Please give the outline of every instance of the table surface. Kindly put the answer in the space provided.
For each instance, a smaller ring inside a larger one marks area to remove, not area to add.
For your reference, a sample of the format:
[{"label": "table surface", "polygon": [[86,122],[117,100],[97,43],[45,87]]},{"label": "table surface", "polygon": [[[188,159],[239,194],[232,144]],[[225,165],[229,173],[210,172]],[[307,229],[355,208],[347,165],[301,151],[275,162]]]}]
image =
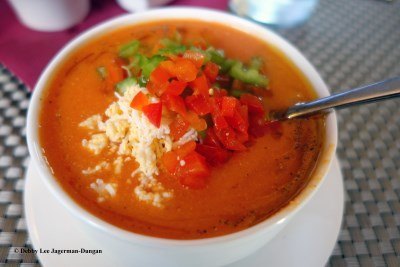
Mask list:
[{"label": "table surface", "polygon": [[[334,266],[400,266],[400,103],[397,99],[346,109],[338,111],[339,131],[339,142],[337,151],[344,177],[346,198],[343,224],[334,250],[327,265]],[[400,75],[400,1],[356,0],[321,0],[315,12],[309,21],[296,28],[277,31],[301,50],[316,67],[332,90],[336,92],[386,78]],[[13,69],[14,75],[5,65],[4,58],[0,58],[0,262],[14,266],[22,262],[25,266],[40,265],[33,254],[14,254],[14,247],[30,247],[23,211],[22,199],[25,173],[29,160],[25,137],[26,112],[28,107],[30,94],[25,83],[18,78],[18,69]]]}]

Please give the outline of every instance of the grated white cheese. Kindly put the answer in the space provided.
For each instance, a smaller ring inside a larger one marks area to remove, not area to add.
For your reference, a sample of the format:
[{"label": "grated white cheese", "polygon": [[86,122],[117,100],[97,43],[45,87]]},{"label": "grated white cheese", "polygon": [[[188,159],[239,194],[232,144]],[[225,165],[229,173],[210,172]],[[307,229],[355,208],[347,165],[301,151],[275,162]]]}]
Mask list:
[{"label": "grated white cheese", "polygon": [[135,188],[134,192],[137,197],[140,201],[146,202],[156,207],[162,208],[164,200],[171,198],[173,195],[172,191],[166,190],[161,183],[154,178],[145,176],[142,172],[139,178],[139,185]]},{"label": "grated white cheese", "polygon": [[125,119],[117,119],[109,118],[105,123],[105,129],[107,137],[113,142],[121,142],[126,135],[126,133],[129,127],[129,122]]},{"label": "grated white cheese", "polygon": [[108,144],[108,138],[105,133],[101,133],[92,135],[89,140],[83,139],[82,142],[82,146],[86,148],[92,152],[96,155],[100,154],[100,153]]},{"label": "grated white cheese", "polygon": [[127,88],[124,96],[118,96],[118,101],[113,103],[106,111],[106,115],[108,118],[105,123],[106,125],[106,133],[110,140],[119,144],[118,155],[133,156],[139,164],[139,170],[147,176],[158,175],[158,170],[157,163],[162,154],[172,149],[172,141],[169,135],[170,131],[168,125],[162,121],[159,128],[155,127],[142,112],[131,108],[130,103],[135,95],[142,90],[139,86],[132,86]]},{"label": "grated white cheese", "polygon": [[[138,169],[133,172],[131,176],[134,177],[138,174],[139,185],[135,188],[134,193],[139,200],[149,203],[154,206],[161,207],[164,200],[172,197],[173,192],[166,190],[163,186],[155,177],[159,174],[158,163],[163,154],[171,150],[173,147],[181,145],[193,140],[197,140],[197,132],[192,127],[175,143],[172,142],[169,126],[170,118],[163,115],[159,129],[153,125],[143,113],[130,107],[131,101],[138,92],[148,94],[147,89],[136,85],[127,87],[123,96],[116,94],[118,100],[112,103],[105,111],[105,121],[101,121],[101,115],[95,115],[87,119],[78,125],[101,132],[92,135],[90,140],[83,140],[82,145],[97,155],[108,145],[109,153],[116,153],[118,156],[113,163],[115,175],[121,173],[124,162],[124,158],[133,157],[139,165]],[[151,97],[149,102],[154,103],[161,101],[156,97]]]},{"label": "grated white cheese", "polygon": [[105,185],[104,189],[108,192],[111,197],[114,197],[116,195],[116,191],[114,187],[114,186],[109,183]]},{"label": "grated white cheese", "polygon": [[99,131],[104,131],[105,127],[104,122],[103,124],[101,115],[97,114],[90,117],[84,121],[79,124],[80,127],[84,127],[91,130]]},{"label": "grated white cheese", "polygon": [[119,174],[121,173],[124,162],[123,158],[120,155],[118,158],[117,156],[117,160],[116,158],[113,163],[114,167],[114,172],[115,174]]},{"label": "grated white cheese", "polygon": [[90,167],[84,170],[82,170],[82,173],[85,175],[93,174],[103,169],[107,169],[109,167],[109,163],[104,161],[100,163],[95,166],[96,167],[90,168]]},{"label": "grated white cheese", "polygon": [[103,183],[105,182],[101,179],[96,179],[96,181],[90,184],[90,188],[94,190],[98,193],[98,197],[97,200],[98,202],[102,202],[106,199],[111,197],[115,197],[117,185],[114,183]]},{"label": "grated white cheese", "polygon": [[188,131],[177,141],[173,143],[173,148],[175,148],[184,144],[188,142],[193,140],[196,141],[198,140],[198,134],[196,130],[190,127]]},{"label": "grated white cheese", "polygon": [[131,177],[134,177],[141,172],[140,171],[139,169],[135,169],[131,174]]}]

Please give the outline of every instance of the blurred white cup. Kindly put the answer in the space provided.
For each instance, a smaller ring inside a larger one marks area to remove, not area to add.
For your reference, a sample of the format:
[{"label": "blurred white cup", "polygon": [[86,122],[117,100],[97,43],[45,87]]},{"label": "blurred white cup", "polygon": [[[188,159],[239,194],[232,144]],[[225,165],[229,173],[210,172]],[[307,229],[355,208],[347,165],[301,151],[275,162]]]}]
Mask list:
[{"label": "blurred white cup", "polygon": [[173,0],[117,0],[118,4],[124,9],[129,12],[138,12],[147,10],[150,8],[158,6],[164,5],[172,1]]},{"label": "blurred white cup", "polygon": [[318,2],[318,0],[229,0],[229,7],[231,11],[242,17],[246,17],[265,24],[281,27],[292,27],[300,24],[306,21],[310,17]]},{"label": "blurred white cup", "polygon": [[81,22],[87,15],[90,9],[90,0],[8,0],[9,4],[11,5],[19,19],[24,25],[32,29],[40,31],[59,31],[67,29]]}]

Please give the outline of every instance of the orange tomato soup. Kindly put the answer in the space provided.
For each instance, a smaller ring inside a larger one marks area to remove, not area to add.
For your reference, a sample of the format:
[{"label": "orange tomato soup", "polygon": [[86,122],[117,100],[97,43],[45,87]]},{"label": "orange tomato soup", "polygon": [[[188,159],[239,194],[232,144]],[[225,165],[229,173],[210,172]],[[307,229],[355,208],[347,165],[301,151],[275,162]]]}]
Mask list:
[{"label": "orange tomato soup", "polygon": [[[195,239],[225,235],[247,228],[264,220],[289,203],[308,182],[319,157],[324,137],[323,132],[324,117],[293,120],[282,122],[279,132],[272,131],[259,138],[253,139],[245,151],[235,152],[227,163],[211,167],[211,174],[205,187],[201,189],[189,189],[181,185],[177,180],[161,171],[157,178],[166,188],[174,191],[173,197],[160,208],[138,200],[133,193],[138,181],[131,174],[138,165],[133,159],[125,163],[121,173],[117,175],[106,169],[85,176],[82,171],[103,161],[111,162],[116,158],[115,154],[102,152],[98,156],[88,152],[82,145],[82,140],[87,138],[87,131],[78,126],[85,119],[95,114],[103,114],[105,110],[116,98],[115,94],[99,76],[96,69],[117,56],[119,47],[133,39],[138,39],[151,50],[155,43],[173,31],[179,30],[184,42],[204,42],[225,51],[226,56],[246,62],[253,56],[261,57],[265,63],[263,70],[269,80],[268,92],[263,100],[267,111],[287,107],[295,103],[312,99],[316,96],[310,84],[299,70],[279,51],[253,36],[229,27],[213,23],[183,20],[169,20],[142,24],[115,30],[88,42],[72,53],[55,72],[44,95],[40,119],[40,141],[46,156],[56,178],[64,190],[80,205],[93,214],[106,221],[121,228],[137,233],[152,236],[176,239]],[[114,198],[99,203],[96,192],[89,186],[98,178],[117,184],[118,189]]]}]

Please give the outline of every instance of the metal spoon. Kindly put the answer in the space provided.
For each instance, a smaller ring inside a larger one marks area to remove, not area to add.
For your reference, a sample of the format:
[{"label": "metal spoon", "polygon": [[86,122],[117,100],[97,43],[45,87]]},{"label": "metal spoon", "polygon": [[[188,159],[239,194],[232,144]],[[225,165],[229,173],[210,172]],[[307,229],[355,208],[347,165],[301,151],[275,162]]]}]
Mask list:
[{"label": "metal spoon", "polygon": [[312,101],[304,103],[299,103],[285,110],[271,112],[271,120],[281,120],[290,119],[302,116],[309,115],[328,110],[329,112],[333,108],[342,108],[346,107],[390,98],[399,97],[400,95],[400,77],[396,77],[372,84],[349,90],[348,91],[332,95]]}]

